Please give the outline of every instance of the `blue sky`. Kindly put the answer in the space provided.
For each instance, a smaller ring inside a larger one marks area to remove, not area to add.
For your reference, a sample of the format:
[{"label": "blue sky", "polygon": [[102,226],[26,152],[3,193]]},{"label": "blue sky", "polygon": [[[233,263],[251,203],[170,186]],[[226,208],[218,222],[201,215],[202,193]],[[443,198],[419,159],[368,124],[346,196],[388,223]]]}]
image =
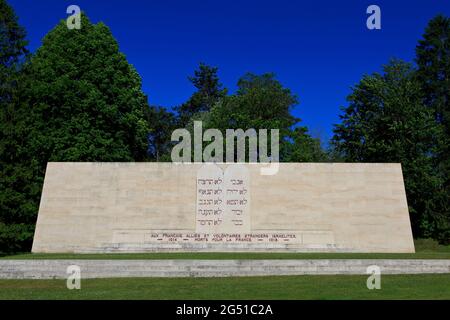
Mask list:
[{"label": "blue sky", "polygon": [[[149,97],[149,102],[156,105],[173,106],[186,101],[194,90],[187,78],[201,61],[219,67],[219,75],[223,84],[233,93],[238,78],[246,72],[262,73],[274,72],[279,80],[299,97],[300,104],[294,108],[294,114],[302,119],[302,124],[307,125],[313,135],[328,139],[332,134],[333,123],[339,123],[340,106],[344,106],[352,85],[356,84],[364,74],[379,71],[381,66],[394,57],[412,61],[416,43],[421,36],[428,21],[438,13],[450,14],[450,0],[397,0],[381,1],[349,0],[285,1],[243,0],[237,1],[199,0],[130,0],[126,1],[120,0],[8,0],[15,10],[21,24],[26,28],[31,51],[38,48],[44,35],[57,24],[59,20],[67,18],[66,9],[70,4],[77,4],[95,22],[102,21],[110,27],[128,61],[133,64],[142,77],[144,91]],[[366,8],[373,3],[381,7],[382,30],[367,30],[366,25]]]}]

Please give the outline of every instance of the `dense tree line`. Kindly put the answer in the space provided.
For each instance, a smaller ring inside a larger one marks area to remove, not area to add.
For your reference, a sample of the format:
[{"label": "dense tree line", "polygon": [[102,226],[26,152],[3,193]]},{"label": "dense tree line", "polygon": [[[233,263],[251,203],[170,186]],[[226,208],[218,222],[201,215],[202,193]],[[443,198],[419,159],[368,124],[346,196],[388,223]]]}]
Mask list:
[{"label": "dense tree line", "polygon": [[0,253],[30,250],[47,161],[169,161],[172,148],[171,134],[176,127],[191,130],[195,120],[203,120],[203,128],[217,128],[224,134],[226,129],[280,129],[280,161],[287,162],[347,161],[352,162],[402,162],[414,234],[418,237],[432,237],[446,243],[450,240],[449,185],[449,65],[449,18],[440,15],[431,21],[417,47],[416,64],[393,60],[386,65],[382,73],[367,75],[355,86],[341,117],[341,123],[336,125],[329,150],[324,150],[319,140],[312,137],[298,119],[292,115],[292,110],[298,103],[298,97],[281,84],[272,73],[259,75],[247,73],[238,80],[236,93],[230,94],[220,81],[217,68],[202,63],[188,79],[196,90],[191,97],[179,106],[152,106],[142,91],[140,75],[127,61],[107,26],[102,23],[94,24],[83,14],[80,30],[69,30],[63,20],[46,35],[40,48],[32,55],[27,52],[25,31],[17,22],[17,17],[5,0],[0,0]]},{"label": "dense tree line", "polygon": [[348,98],[348,106],[344,108],[341,117],[341,123],[335,126],[332,142],[334,156],[346,161],[377,162],[398,162],[402,164],[410,216],[415,237],[431,237],[450,244],[450,158],[449,154],[450,142],[450,108],[449,104],[450,88],[450,18],[439,15],[430,21],[423,36],[416,48],[416,65],[396,60],[384,66],[382,74],[376,73],[366,76],[353,88],[353,92]]}]

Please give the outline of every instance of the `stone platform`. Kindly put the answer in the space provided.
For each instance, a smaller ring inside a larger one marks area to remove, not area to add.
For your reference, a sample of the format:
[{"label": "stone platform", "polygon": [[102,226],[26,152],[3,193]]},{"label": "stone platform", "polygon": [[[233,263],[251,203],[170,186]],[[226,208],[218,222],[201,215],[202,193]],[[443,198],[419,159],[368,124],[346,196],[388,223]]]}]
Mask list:
[{"label": "stone platform", "polygon": [[69,276],[66,272],[68,266],[75,265],[81,267],[81,279],[94,278],[154,277],[223,277],[301,275],[365,275],[368,266],[376,265],[380,267],[381,274],[425,274],[450,273],[450,260],[388,259],[318,259],[316,260],[0,260],[0,279],[65,279]]}]

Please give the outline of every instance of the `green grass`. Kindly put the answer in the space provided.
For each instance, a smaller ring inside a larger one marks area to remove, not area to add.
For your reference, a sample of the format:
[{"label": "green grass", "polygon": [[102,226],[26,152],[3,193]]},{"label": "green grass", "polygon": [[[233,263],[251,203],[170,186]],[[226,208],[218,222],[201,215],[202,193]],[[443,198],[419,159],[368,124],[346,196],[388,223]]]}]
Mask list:
[{"label": "green grass", "polygon": [[81,281],[81,290],[67,290],[65,280],[0,280],[0,299],[450,299],[450,274],[433,275],[386,275],[381,277],[381,290],[368,290],[366,286],[367,276],[351,275],[297,276],[247,277],[237,278],[128,278],[106,279],[87,279]]},{"label": "green grass", "polygon": [[[238,277],[214,278],[136,278],[90,279],[82,280],[82,290],[67,290],[64,280],[0,280],[0,299],[450,299],[450,274],[432,274],[428,275],[382,275],[382,290],[367,290],[366,285],[367,276],[354,275],[300,276]],[[450,259],[450,246],[441,246],[430,240],[417,240],[415,254],[357,253],[159,253],[85,254],[20,254],[1,257],[0,259]]]}]

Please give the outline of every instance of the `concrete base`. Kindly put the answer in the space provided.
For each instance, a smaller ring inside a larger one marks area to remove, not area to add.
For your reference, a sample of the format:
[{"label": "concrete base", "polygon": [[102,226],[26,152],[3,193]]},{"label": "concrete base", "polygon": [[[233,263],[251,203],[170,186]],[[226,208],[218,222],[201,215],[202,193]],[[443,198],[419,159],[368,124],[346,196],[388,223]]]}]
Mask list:
[{"label": "concrete base", "polygon": [[76,265],[81,267],[81,279],[95,278],[144,277],[221,277],[254,276],[304,275],[344,275],[357,274],[365,275],[368,266],[375,265],[379,266],[382,274],[415,274],[450,273],[450,260],[424,260],[414,259],[406,260],[378,259],[318,259],[316,260],[0,260],[0,279],[64,279],[68,278],[67,267],[71,265]]}]

